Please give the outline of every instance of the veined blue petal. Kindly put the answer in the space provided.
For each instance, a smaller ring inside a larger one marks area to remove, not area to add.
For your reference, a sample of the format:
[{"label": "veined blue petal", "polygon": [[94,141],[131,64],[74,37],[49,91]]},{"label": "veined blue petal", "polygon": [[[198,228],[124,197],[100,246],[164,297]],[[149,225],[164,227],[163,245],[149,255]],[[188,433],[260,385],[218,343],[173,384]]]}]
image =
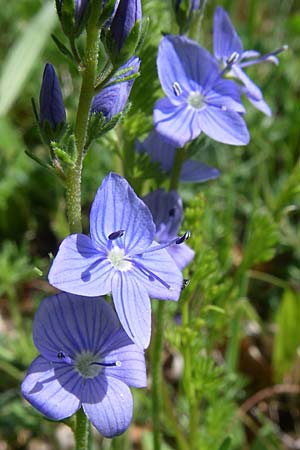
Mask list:
[{"label": "veined blue petal", "polygon": [[[136,280],[136,283],[143,284],[150,297],[165,300],[178,300],[180,295],[183,277],[181,272],[165,248],[153,252],[145,253],[139,258],[135,256],[134,261],[136,262],[131,273]],[[157,243],[154,243],[152,247],[156,247]],[[138,264],[142,264],[139,269]],[[142,270],[144,266],[146,270]]]},{"label": "veined blue petal", "polygon": [[218,177],[220,173],[219,173],[218,169],[209,166],[199,161],[192,160],[188,160],[183,163],[180,175],[180,180],[183,182],[204,182]]},{"label": "veined blue petal", "polygon": [[216,84],[214,85],[212,90],[208,92],[207,97],[208,102],[230,110],[242,113],[245,113],[246,111],[241,101],[239,90],[237,83],[231,80],[225,79],[220,78]]},{"label": "veined blue petal", "polygon": [[217,59],[225,61],[236,51],[240,56],[243,52],[243,46],[241,41],[234,27],[233,26],[229,17],[225,10],[219,5],[215,10],[214,16],[213,29],[213,42],[214,54]]},{"label": "veined blue petal", "polygon": [[[143,353],[135,344],[130,344],[132,345],[122,346],[122,347],[110,352],[109,353],[104,360],[104,362],[114,361],[120,361],[120,366],[105,367],[104,372],[105,376],[113,377],[118,379],[124,382],[129,386],[142,388],[147,386],[147,380],[145,360]],[[125,334],[123,330],[121,331]]]},{"label": "veined blue petal", "polygon": [[194,259],[195,253],[187,244],[183,243],[181,243],[183,244],[170,246],[170,247],[166,249],[181,271],[182,270]]},{"label": "veined blue petal", "polygon": [[49,418],[53,420],[61,420],[71,416],[80,408],[81,404],[80,398],[82,389],[82,380],[72,367],[60,364],[54,365],[39,355],[32,363],[22,383],[21,388],[22,394],[36,409]]},{"label": "veined blue petal", "polygon": [[217,141],[233,145],[246,145],[249,141],[249,134],[244,120],[238,113],[230,111],[224,111],[221,109],[210,106],[199,113],[199,125],[208,136]]},{"label": "veined blue petal", "polygon": [[118,6],[111,24],[111,31],[112,35],[116,42],[119,50],[122,48],[131,30],[135,24],[138,20],[140,21],[142,17],[142,13],[141,0],[120,0]]},{"label": "veined blue petal", "polygon": [[111,280],[114,269],[103,250],[97,249],[90,238],[82,234],[75,234],[67,237],[60,245],[58,253],[54,259],[48,275],[49,283],[58,288],[67,292],[80,295],[91,296],[105,295],[111,291]]},{"label": "veined blue petal", "polygon": [[154,238],[155,228],[150,211],[142,201],[136,195],[131,187],[125,179],[115,173],[110,173],[103,181],[95,197],[92,207],[90,217],[90,225],[91,237],[94,243],[104,248],[108,247],[108,236],[119,230],[124,230],[124,235],[118,239],[118,246],[124,248],[127,254],[132,250],[137,253],[141,252],[151,244]]},{"label": "veined blue petal", "polygon": [[272,115],[272,110],[263,98],[260,100],[258,100],[254,99],[245,89],[245,95],[247,95],[248,99],[252,104],[255,108],[259,110],[269,117],[273,116]]},{"label": "veined blue petal", "polygon": [[136,151],[140,153],[146,152],[149,156],[151,161],[160,163],[161,167],[163,171],[168,172],[172,170],[173,164],[176,148],[176,147],[166,140],[155,130],[152,130],[145,140],[142,143],[138,141],[136,143]]},{"label": "veined blue petal", "polygon": [[[116,436],[124,432],[128,427],[132,419],[133,407],[133,402],[131,393],[127,385],[118,379],[111,377],[107,377],[107,382],[104,381],[102,375],[96,378],[88,380],[85,386],[83,394],[83,410],[91,422],[102,435],[109,438]],[[101,395],[101,401],[98,400]]]},{"label": "veined blue petal", "polygon": [[198,120],[198,112],[184,103],[176,107],[168,98],[164,98],[157,101],[154,107],[153,118],[155,129],[176,147],[183,147],[188,142],[197,137],[201,131]]},{"label": "veined blue petal", "polygon": [[143,283],[138,282],[132,275],[132,271],[128,272],[116,272],[113,280],[112,289],[112,294],[115,308],[121,323],[125,331],[133,342],[137,344],[141,348],[147,348],[150,342],[151,328],[151,309],[149,296],[145,288]]}]

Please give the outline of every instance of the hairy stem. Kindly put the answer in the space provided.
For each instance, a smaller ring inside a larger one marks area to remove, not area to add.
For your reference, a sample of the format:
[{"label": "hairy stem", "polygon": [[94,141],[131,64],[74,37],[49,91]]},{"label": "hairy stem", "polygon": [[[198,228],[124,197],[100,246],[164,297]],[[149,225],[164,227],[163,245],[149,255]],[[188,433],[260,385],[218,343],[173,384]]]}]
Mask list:
[{"label": "hairy stem", "polygon": [[85,150],[85,146],[90,107],[94,94],[94,86],[98,59],[99,31],[98,27],[99,3],[97,0],[92,1],[90,18],[87,27],[86,47],[85,58],[85,70],[83,71],[82,82],[75,126],[75,135],[77,150],[77,157],[74,165],[69,171],[66,182],[67,188],[67,203],[69,224],[71,233],[81,232],[82,228],[81,221],[81,179],[82,167]]},{"label": "hairy stem", "polygon": [[75,434],[76,446],[76,450],[88,450],[89,425],[89,422],[87,418],[82,409],[81,407],[78,412],[76,414],[76,423]]}]

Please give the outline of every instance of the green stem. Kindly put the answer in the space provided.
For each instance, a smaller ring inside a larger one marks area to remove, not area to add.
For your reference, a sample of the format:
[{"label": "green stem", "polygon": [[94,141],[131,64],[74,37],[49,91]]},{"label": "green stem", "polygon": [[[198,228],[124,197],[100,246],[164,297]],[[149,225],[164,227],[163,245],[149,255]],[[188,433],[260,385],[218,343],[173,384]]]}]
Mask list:
[{"label": "green stem", "polygon": [[90,107],[94,94],[94,86],[98,61],[99,32],[98,25],[99,5],[97,0],[93,0],[91,7],[90,19],[87,26],[86,50],[85,55],[85,69],[83,73],[81,89],[75,125],[75,135],[77,150],[77,158],[73,167],[69,169],[66,182],[67,188],[67,203],[69,224],[71,233],[81,232],[82,228],[81,221],[81,177],[87,131]]},{"label": "green stem", "polygon": [[76,450],[87,450],[88,448],[89,426],[89,422],[82,408],[80,408],[80,409],[76,414],[76,423],[75,434],[76,446]]},{"label": "green stem", "polygon": [[152,411],[153,433],[153,450],[161,450],[161,436],[160,431],[161,417],[161,401],[162,397],[161,393],[162,377],[162,369],[161,371],[162,363],[163,335],[164,321],[164,315],[165,301],[159,301],[157,315],[156,332],[152,356]]},{"label": "green stem", "polygon": [[173,166],[170,182],[170,185],[169,190],[176,190],[178,187],[180,176],[181,168],[184,161],[185,160],[186,152],[184,148],[180,149],[180,148],[176,150]]}]

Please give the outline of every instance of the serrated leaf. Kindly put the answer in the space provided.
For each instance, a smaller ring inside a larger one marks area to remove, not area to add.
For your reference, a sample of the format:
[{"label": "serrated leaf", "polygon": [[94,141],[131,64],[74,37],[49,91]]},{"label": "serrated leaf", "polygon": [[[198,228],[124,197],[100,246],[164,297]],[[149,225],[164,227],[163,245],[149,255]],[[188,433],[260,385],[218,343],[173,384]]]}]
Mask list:
[{"label": "serrated leaf", "polygon": [[56,22],[56,16],[55,9],[52,2],[47,2],[27,25],[27,26],[8,54],[7,58],[2,65],[2,71],[0,79],[0,115],[4,115],[10,108],[18,96],[23,86],[42,50]]}]

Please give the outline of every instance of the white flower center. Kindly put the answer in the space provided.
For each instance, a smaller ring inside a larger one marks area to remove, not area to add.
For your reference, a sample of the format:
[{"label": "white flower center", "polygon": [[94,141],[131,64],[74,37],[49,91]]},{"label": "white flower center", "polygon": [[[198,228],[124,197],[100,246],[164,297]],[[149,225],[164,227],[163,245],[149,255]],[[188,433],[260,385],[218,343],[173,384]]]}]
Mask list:
[{"label": "white flower center", "polygon": [[192,91],[189,95],[187,100],[188,104],[196,109],[200,109],[205,106],[205,99],[203,95],[202,95],[198,92]]},{"label": "white flower center", "polygon": [[115,268],[121,271],[127,271],[131,269],[132,265],[130,261],[128,261],[124,260],[125,253],[124,250],[116,246],[112,248],[112,249],[108,254],[107,256]]},{"label": "white flower center", "polygon": [[97,376],[103,368],[103,366],[94,364],[91,363],[95,362],[95,359],[97,362],[97,359],[90,351],[86,351],[81,353],[76,356],[75,361],[75,368],[76,370],[82,377],[87,378],[93,378]]}]

